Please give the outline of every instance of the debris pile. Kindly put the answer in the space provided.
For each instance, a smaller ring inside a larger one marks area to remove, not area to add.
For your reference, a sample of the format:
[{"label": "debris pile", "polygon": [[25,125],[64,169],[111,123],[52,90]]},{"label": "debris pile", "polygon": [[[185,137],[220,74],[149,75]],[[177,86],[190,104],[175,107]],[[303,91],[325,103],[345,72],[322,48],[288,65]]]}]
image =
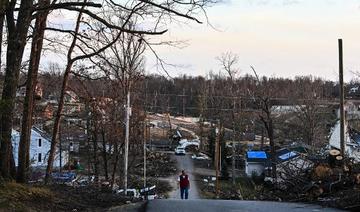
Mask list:
[{"label": "debris pile", "polygon": [[[250,177],[240,176],[236,179],[236,185],[232,184],[231,180],[220,180],[218,194],[221,199],[255,200],[274,201],[299,202],[305,202],[322,205],[326,207],[333,207],[355,211],[360,211],[360,164],[351,159],[342,157],[338,150],[332,150],[322,156],[316,155],[302,154],[296,157],[292,157],[291,160],[281,161],[276,165],[276,170],[277,176],[276,180],[271,177],[270,171],[266,167],[264,175]],[[215,198],[216,190],[216,186],[215,177],[204,176],[200,176],[199,186],[203,196],[207,198]],[[193,160],[198,163],[203,160]]]},{"label": "debris pile", "polygon": [[[156,186],[156,192],[157,194],[160,198],[168,192],[172,190],[172,188],[169,182],[156,178],[151,177],[147,178],[147,185]],[[144,184],[143,178],[136,175],[130,175],[129,178],[129,187],[133,188],[142,189]],[[119,182],[119,185],[122,185],[122,182]]]},{"label": "debris pile", "polygon": [[308,160],[303,160],[303,162],[296,167],[292,164],[283,165],[277,172],[278,176],[275,183],[273,180],[271,185],[267,187],[261,195],[261,199],[268,200],[276,200],[302,202],[315,202],[325,206],[336,207],[346,209],[353,209],[360,206],[360,164],[356,164],[352,159],[346,159],[341,156],[339,150],[331,150],[328,155],[327,159],[318,161],[312,164],[305,162]]},{"label": "debris pile", "polygon": [[165,153],[155,152],[150,152],[147,157],[147,175],[153,177],[167,177],[172,175],[176,173],[177,172],[176,165],[176,161],[172,159],[170,155]]}]

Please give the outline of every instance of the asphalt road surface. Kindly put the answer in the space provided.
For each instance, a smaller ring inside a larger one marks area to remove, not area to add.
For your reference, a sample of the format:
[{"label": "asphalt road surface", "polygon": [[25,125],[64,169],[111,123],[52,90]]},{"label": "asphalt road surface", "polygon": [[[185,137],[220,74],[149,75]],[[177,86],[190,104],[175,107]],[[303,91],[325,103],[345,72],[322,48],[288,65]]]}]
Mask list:
[{"label": "asphalt road surface", "polygon": [[[189,199],[200,199],[200,198],[196,184],[194,174],[193,176],[194,169],[193,162],[190,154],[186,154],[188,155],[174,155],[175,159],[176,159],[177,163],[178,170],[185,170],[189,177],[190,182]],[[180,191],[177,178],[180,173],[178,173],[178,174],[172,177],[171,182],[174,188],[174,190],[169,194],[169,198],[172,199],[181,199],[180,196]]]},{"label": "asphalt road surface", "polygon": [[153,200],[149,201],[146,207],[147,212],[201,212],[273,212],[298,212],[311,211],[315,212],[328,211],[340,211],[340,210],[328,208],[324,208],[320,206],[315,205],[292,203],[271,202],[255,201],[246,201],[224,200],[184,200],[166,199],[161,200]]}]

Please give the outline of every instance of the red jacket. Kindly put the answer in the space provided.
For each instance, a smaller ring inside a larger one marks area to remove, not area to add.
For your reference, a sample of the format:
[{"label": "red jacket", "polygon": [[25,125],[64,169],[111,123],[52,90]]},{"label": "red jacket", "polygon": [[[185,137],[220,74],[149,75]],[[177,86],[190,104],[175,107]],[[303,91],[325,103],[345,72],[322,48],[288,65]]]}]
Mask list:
[{"label": "red jacket", "polygon": [[180,184],[180,188],[188,188],[190,183],[189,184],[189,179],[188,175],[181,175],[179,176]]}]

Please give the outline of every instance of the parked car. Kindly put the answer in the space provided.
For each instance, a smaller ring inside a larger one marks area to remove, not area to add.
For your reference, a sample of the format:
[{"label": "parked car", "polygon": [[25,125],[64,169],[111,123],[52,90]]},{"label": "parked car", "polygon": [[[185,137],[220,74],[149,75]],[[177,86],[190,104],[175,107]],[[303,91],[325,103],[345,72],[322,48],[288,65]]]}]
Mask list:
[{"label": "parked car", "polygon": [[194,154],[192,155],[192,159],[201,160],[210,160],[210,158],[206,155],[202,153],[197,154],[199,155]]},{"label": "parked car", "polygon": [[186,153],[185,148],[181,147],[180,148],[179,146],[175,148],[175,155],[185,155]]}]

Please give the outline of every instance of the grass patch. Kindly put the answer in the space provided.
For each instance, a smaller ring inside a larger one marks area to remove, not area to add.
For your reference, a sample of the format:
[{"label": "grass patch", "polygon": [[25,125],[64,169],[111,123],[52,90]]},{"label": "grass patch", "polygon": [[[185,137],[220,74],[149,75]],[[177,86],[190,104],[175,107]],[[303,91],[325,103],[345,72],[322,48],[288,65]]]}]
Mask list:
[{"label": "grass patch", "polygon": [[6,182],[0,185],[0,209],[28,211],[32,209],[42,209],[44,205],[51,204],[52,200],[53,200],[53,196],[52,192],[48,189],[44,187],[39,187],[20,184],[13,182]]}]

